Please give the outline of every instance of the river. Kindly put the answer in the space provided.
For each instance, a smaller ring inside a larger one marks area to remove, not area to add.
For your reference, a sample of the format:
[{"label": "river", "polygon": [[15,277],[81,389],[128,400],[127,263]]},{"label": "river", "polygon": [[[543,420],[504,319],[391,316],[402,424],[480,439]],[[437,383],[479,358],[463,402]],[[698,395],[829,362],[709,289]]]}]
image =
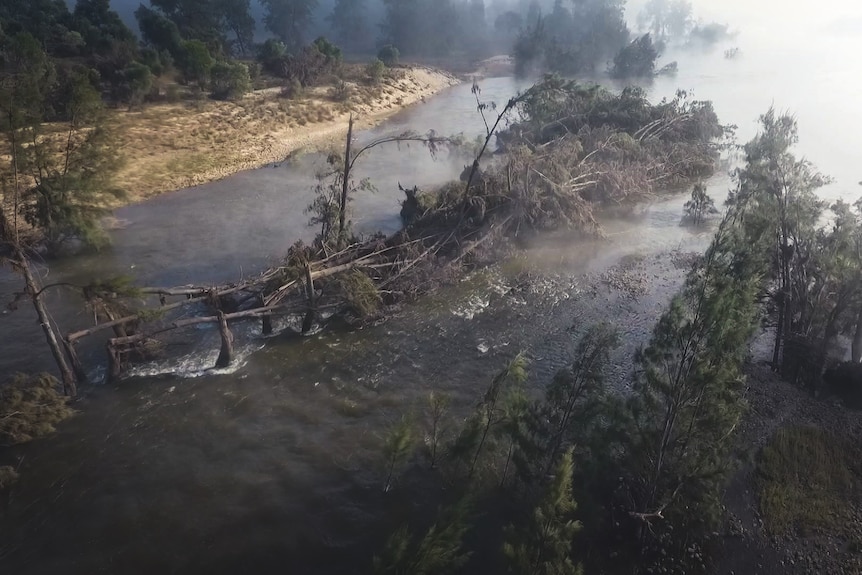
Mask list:
[{"label": "river", "polygon": [[[241,362],[223,373],[206,371],[215,361],[217,334],[199,329],[193,353],[182,350],[169,362],[147,366],[137,376],[114,385],[87,385],[77,414],[52,437],[14,450],[23,478],[3,527],[8,536],[0,544],[0,572],[22,574],[83,573],[363,573],[387,532],[422,502],[407,500],[404,490],[383,494],[379,458],[382,430],[409,411],[419,414],[430,390],[451,393],[456,411],[468,408],[504,361],[523,348],[531,355],[531,387],[540,386],[565,362],[573,347],[571,333],[598,319],[609,319],[623,330],[625,342],[612,369],[614,385],[625,388],[631,350],[644,339],[685,272],[673,254],[703,250],[711,234],[679,226],[685,196],[676,193],[605,224],[606,240],[586,241],[563,236],[546,239],[527,250],[527,256],[472,275],[407,307],[383,324],[352,332],[327,331],[311,337],[258,338],[252,325],[239,334]],[[304,210],[324,158],[315,154],[167,195],[115,212],[128,225],[111,233],[114,247],[96,256],[77,257],[52,266],[47,281],[76,281],[95,275],[125,273],[148,285],[218,282],[254,273],[283,253],[295,239],[312,237]],[[742,56],[730,62],[719,52],[679,54],[680,74],[649,86],[652,99],[670,96],[680,87],[713,102],[722,121],[738,124],[740,142],[756,133],[756,117],[771,105],[794,112],[800,123],[800,151],[837,181],[821,191],[825,199],[859,196],[862,177],[855,139],[862,130],[862,111],[856,106],[862,63],[835,55],[859,53],[859,37],[835,36],[802,46],[788,40],[765,43],[762,36],[738,38]],[[357,163],[359,175],[372,178],[379,191],[360,194],[353,206],[357,229],[366,232],[398,229],[399,184],[429,186],[458,176],[467,159],[446,153],[433,160],[422,148],[376,150]],[[401,131],[478,134],[483,130],[468,83],[403,112],[359,140]],[[0,373],[51,366],[29,308],[0,317]],[[57,295],[50,305],[63,328],[86,324],[89,319],[68,296]],[[482,80],[482,99],[502,102],[525,85],[509,78]],[[638,293],[608,289],[601,275],[624,268]],[[709,192],[720,201],[733,182],[721,172],[709,182]],[[0,296],[18,289],[17,277],[0,276]],[[85,353],[92,366],[101,359],[97,349]]]}]

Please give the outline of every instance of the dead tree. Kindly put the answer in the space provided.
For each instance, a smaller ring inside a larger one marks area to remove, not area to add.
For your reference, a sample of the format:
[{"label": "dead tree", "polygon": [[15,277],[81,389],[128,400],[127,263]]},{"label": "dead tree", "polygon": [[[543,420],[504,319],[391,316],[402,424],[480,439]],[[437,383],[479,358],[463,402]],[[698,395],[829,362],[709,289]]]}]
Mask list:
[{"label": "dead tree", "polygon": [[216,364],[216,368],[226,368],[233,362],[234,354],[233,343],[234,339],[232,334],[229,329],[228,323],[225,314],[219,310],[218,315],[219,331],[221,339],[221,349]]}]

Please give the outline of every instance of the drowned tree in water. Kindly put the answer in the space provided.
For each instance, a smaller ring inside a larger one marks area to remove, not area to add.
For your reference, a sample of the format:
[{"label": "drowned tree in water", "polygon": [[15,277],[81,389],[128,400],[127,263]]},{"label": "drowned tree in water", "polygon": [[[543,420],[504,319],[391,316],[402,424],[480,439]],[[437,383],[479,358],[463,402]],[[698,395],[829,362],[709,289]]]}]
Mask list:
[{"label": "drowned tree in water", "polygon": [[[44,302],[45,289],[34,261],[46,252],[56,252],[68,241],[77,241],[84,245],[98,247],[108,239],[99,225],[99,218],[108,213],[107,202],[122,195],[111,184],[110,178],[116,163],[102,120],[102,103],[89,73],[77,69],[58,74],[41,44],[27,32],[0,39],[0,129],[4,142],[6,160],[0,166],[0,255],[5,263],[24,279],[25,289],[15,300],[26,297],[33,305],[68,395],[76,395],[77,379],[64,354],[53,322]],[[49,113],[59,115],[59,121],[52,124],[45,123]]]}]

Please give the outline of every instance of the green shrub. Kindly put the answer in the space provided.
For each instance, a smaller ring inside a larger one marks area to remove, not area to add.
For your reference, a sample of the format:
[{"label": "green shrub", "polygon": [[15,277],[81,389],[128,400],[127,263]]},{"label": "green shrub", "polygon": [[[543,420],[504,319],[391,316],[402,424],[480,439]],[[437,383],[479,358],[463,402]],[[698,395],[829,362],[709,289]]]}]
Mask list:
[{"label": "green shrub", "polygon": [[366,67],[365,72],[371,82],[375,84],[379,83],[386,71],[386,65],[378,58],[374,58]]},{"label": "green shrub", "polygon": [[352,89],[350,85],[342,79],[338,79],[329,91],[329,95],[332,100],[336,102],[344,102],[349,100],[352,93]]},{"label": "green shrub", "polygon": [[212,67],[211,74],[211,94],[213,98],[221,100],[231,100],[238,99],[251,90],[252,86],[248,68],[245,64],[237,62],[219,62]]},{"label": "green shrub", "polygon": [[396,47],[390,44],[382,47],[378,53],[377,57],[385,66],[390,67],[397,65],[400,57],[400,52]]},{"label": "green shrub", "polygon": [[303,88],[302,83],[298,79],[294,78],[284,84],[281,90],[281,96],[291,100],[300,98],[302,96]]},{"label": "green shrub", "polygon": [[190,40],[183,42],[181,57],[179,63],[184,80],[188,83],[194,83],[202,88],[207,85],[209,80],[211,71],[215,63],[205,43],[199,40]]}]

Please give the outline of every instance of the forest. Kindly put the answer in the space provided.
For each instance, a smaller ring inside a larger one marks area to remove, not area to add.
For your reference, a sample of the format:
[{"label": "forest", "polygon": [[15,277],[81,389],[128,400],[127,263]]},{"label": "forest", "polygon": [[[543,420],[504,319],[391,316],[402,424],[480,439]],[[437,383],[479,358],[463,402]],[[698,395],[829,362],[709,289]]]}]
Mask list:
[{"label": "forest", "polygon": [[[93,370],[77,353],[80,343],[95,339],[104,349],[105,381],[112,386],[130,384],[129,369],[168,352],[171,338],[208,323],[219,333],[218,368],[235,365],[236,328],[242,323],[259,322],[261,334],[271,335],[275,318],[291,317],[303,336],[324,329],[352,331],[378,324],[471,272],[492,266],[547,234],[576,231],[582,238],[602,239],[604,217],[675,193],[689,196],[679,222],[711,237],[706,251],[689,259],[677,293],[663,305],[646,341],[623,361],[634,368],[622,377],[612,369],[626,343],[611,317],[572,332],[572,354],[549,380],[528,387],[531,364],[540,361],[528,349],[511,351],[503,364],[480,378],[481,393],[465,406],[443,392],[430,391],[421,405],[400,409],[393,425],[381,431],[374,479],[381,497],[417,501],[405,512],[368,526],[375,534],[356,571],[381,574],[511,573],[522,574],[638,573],[709,574],[726,551],[730,516],[724,498],[739,467],[754,465],[757,506],[770,535],[817,531],[842,540],[842,570],[859,567],[860,532],[845,530],[856,519],[862,475],[853,439],[805,427],[786,428],[754,453],[741,430],[751,414],[752,341],[768,337],[766,372],[842,413],[862,407],[862,202],[826,202],[817,194],[831,179],[799,154],[796,118],[771,108],[758,119],[757,136],[741,145],[710,103],[681,90],[674,97],[651,102],[645,89],[634,84],[614,90],[592,82],[597,74],[623,81],[673,73],[674,65],[656,66],[666,47],[710,44],[732,36],[727,27],[696,21],[687,2],[650,0],[631,31],[620,0],[533,2],[350,0],[159,0],[115,11],[107,0],[78,0],[71,8],[59,0],[13,0],[0,6],[0,133],[2,137],[0,258],[24,286],[9,297],[7,312],[32,305],[55,364],[50,373],[11,376],[0,388],[0,533],[17,542],[19,535],[4,517],[17,513],[15,493],[29,479],[1,451],[53,434],[78,409],[84,413]],[[305,213],[317,234],[312,242],[297,241],[273,266],[222,285],[142,286],[127,276],[94,277],[84,286],[44,279],[36,263],[111,247],[102,220],[125,194],[115,172],[120,161],[106,109],[143,108],[163,98],[168,79],[188,99],[236,100],[263,86],[289,94],[329,83],[335,98],[352,62],[355,76],[372,85],[407,61],[476,60],[502,52],[513,54],[517,72],[538,80],[503,103],[487,100],[477,79],[470,91],[485,132],[479,139],[409,131],[356,141],[352,115],[342,149],[330,153]],[[401,231],[363,236],[353,229],[351,203],[375,184],[363,175],[362,161],[371,149],[409,143],[433,155],[456,149],[475,157],[459,179],[432,189],[402,187]],[[52,317],[47,296],[54,289],[72,294],[93,325],[65,333]],[[728,200],[717,206],[706,185],[729,152],[738,156]],[[0,561],[16,555],[15,543],[0,547]]]}]

